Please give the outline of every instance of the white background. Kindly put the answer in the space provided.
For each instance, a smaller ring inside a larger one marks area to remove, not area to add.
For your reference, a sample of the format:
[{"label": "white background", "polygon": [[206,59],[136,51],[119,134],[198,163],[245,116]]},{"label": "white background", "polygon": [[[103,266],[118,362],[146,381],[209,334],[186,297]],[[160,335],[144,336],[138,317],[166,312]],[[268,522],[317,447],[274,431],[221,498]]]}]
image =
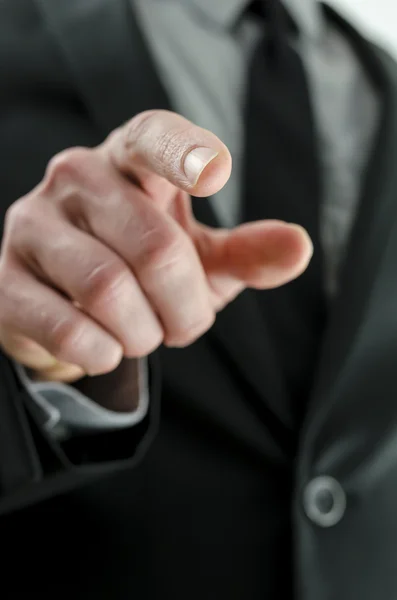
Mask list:
[{"label": "white background", "polygon": [[350,17],[360,28],[374,39],[382,44],[397,57],[397,0],[328,0],[328,3],[333,5]]}]

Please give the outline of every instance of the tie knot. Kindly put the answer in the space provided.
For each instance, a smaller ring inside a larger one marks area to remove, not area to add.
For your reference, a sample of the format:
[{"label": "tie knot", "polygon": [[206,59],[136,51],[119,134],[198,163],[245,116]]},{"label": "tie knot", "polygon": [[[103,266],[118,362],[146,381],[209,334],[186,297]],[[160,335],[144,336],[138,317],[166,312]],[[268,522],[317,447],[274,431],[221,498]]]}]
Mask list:
[{"label": "tie knot", "polygon": [[252,14],[254,14],[262,19],[271,33],[278,35],[287,34],[296,36],[299,32],[296,23],[287,10],[286,10],[282,0],[253,0],[250,5],[249,9]]}]

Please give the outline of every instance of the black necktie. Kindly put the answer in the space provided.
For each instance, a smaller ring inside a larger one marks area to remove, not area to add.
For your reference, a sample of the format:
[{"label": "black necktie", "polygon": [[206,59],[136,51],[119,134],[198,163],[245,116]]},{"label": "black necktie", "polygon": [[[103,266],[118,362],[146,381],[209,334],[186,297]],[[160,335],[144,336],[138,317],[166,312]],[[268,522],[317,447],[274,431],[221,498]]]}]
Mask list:
[{"label": "black necktie", "polygon": [[278,0],[264,0],[253,4],[262,17],[264,34],[254,50],[249,69],[248,92],[245,114],[246,135],[243,222],[264,219],[279,219],[300,224],[308,231],[314,246],[314,255],[306,272],[293,282],[276,289],[257,293],[274,351],[280,363],[291,402],[292,416],[295,422],[300,418],[311,387],[325,321],[325,307],[323,265],[319,231],[319,216],[321,201],[321,182],[315,130],[306,77],[302,61],[291,43],[291,36],[297,38],[298,34]]}]

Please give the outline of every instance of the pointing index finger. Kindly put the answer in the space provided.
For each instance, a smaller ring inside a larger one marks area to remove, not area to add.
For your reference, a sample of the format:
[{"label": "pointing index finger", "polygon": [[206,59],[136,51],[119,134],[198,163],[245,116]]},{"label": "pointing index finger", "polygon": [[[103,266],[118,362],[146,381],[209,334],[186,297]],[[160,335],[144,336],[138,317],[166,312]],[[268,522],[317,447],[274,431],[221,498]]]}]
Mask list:
[{"label": "pointing index finger", "polygon": [[105,142],[103,148],[118,169],[139,183],[143,178],[147,179],[148,173],[166,179],[179,188],[197,196],[209,196],[219,191],[226,183],[230,177],[232,161],[229,150],[214,134],[193,124],[182,116],[172,112],[161,110],[154,110],[141,113],[113,132]]}]

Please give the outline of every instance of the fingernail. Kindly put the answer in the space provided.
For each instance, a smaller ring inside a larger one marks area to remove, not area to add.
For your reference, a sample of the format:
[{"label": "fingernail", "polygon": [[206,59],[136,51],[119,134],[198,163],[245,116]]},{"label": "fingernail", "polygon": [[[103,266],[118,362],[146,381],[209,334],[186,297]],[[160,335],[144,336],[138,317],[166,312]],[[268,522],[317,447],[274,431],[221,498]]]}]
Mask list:
[{"label": "fingernail", "polygon": [[185,158],[184,165],[184,172],[189,181],[192,185],[196,185],[204,169],[218,154],[218,152],[210,148],[198,147],[189,152]]}]

